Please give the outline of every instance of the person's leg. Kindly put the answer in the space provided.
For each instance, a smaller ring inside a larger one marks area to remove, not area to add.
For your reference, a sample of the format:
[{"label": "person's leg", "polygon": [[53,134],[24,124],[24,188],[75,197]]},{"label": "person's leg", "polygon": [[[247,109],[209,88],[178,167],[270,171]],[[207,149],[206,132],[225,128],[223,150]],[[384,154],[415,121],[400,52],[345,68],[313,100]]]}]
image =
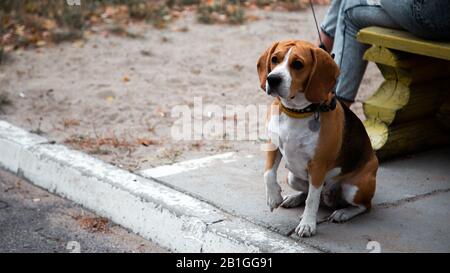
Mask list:
[{"label": "person's leg", "polygon": [[320,38],[328,52],[331,52],[333,45],[334,36],[335,36],[337,22],[342,1],[343,0],[333,0],[323,20],[320,25]]},{"label": "person's leg", "polygon": [[413,0],[398,0],[394,1],[390,0],[381,0],[380,2],[382,7],[391,17],[395,21],[405,29],[415,35],[426,39],[441,40],[450,40],[450,1],[446,0],[421,1]]},{"label": "person's leg", "polygon": [[334,41],[333,52],[335,55],[335,60],[340,68],[340,75],[336,87],[336,95],[343,100],[348,102],[347,105],[351,104],[355,98],[367,65],[367,61],[363,60],[363,54],[368,49],[368,45],[362,44],[356,40],[356,35],[360,29],[371,25],[393,28],[400,28],[387,14],[379,5],[379,1],[371,0],[343,0],[343,3],[341,4],[336,29]]}]

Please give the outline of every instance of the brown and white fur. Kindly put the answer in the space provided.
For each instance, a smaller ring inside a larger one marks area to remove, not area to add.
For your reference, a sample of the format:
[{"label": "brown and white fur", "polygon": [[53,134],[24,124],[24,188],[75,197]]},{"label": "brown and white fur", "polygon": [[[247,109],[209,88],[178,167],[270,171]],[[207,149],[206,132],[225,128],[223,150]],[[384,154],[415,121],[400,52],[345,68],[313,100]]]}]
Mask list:
[{"label": "brown and white fur", "polygon": [[[274,44],[265,51],[260,58],[257,65],[261,89],[275,98],[268,116],[268,132],[270,139],[269,143],[273,148],[267,154],[264,178],[266,186],[267,203],[271,211],[280,206],[287,208],[298,206],[305,202],[305,209],[300,222],[295,231],[299,236],[308,237],[316,233],[317,212],[320,204],[336,209],[330,217],[330,221],[339,222],[346,221],[370,209],[372,198],[375,192],[378,162],[362,122],[343,104],[338,101],[335,110],[320,113],[320,129],[315,132],[308,127],[308,123],[314,116],[299,119],[290,117],[278,109],[281,102],[287,108],[301,109],[312,103],[329,102],[333,95],[331,91],[339,73],[339,69],[329,54],[323,50],[307,42],[301,41],[282,41]],[[280,186],[277,181],[277,169],[283,156],[289,171],[286,182],[299,193],[282,198]]]}]

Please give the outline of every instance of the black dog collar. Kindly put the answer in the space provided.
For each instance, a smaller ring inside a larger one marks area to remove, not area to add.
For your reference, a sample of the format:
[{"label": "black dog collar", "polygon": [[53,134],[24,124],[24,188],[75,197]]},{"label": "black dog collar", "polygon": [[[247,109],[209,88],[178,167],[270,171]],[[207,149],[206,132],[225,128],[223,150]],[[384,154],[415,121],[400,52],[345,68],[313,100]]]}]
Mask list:
[{"label": "black dog collar", "polygon": [[328,112],[332,111],[336,108],[337,102],[336,96],[333,96],[331,100],[328,104],[326,103],[313,103],[301,109],[297,109],[289,108],[281,104],[281,110],[287,114],[292,117],[301,118],[308,117],[310,113],[311,114],[321,112]]}]

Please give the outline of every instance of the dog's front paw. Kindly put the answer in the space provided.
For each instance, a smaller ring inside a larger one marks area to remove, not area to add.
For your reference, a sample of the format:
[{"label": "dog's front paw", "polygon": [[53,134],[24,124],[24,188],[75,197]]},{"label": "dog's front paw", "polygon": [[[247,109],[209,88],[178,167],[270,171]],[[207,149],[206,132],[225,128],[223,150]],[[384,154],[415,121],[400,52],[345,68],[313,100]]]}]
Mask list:
[{"label": "dog's front paw", "polygon": [[314,219],[303,218],[300,222],[298,226],[296,227],[295,232],[301,237],[310,237],[316,234],[316,220]]},{"label": "dog's front paw", "polygon": [[278,208],[283,201],[283,198],[281,194],[281,187],[277,184],[275,185],[271,185],[267,187],[266,193],[267,197],[266,196],[267,201],[267,204],[271,212],[275,209]]}]

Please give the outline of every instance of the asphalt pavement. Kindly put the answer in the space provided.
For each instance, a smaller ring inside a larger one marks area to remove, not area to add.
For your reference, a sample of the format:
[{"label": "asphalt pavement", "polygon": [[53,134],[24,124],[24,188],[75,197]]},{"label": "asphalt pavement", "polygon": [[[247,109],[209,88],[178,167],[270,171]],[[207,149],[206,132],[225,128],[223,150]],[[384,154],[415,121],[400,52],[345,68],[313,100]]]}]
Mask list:
[{"label": "asphalt pavement", "polygon": [[10,173],[0,170],[0,252],[52,253],[57,252],[62,253],[69,252],[139,252],[153,253],[168,252],[164,248],[144,239],[113,223],[88,211],[75,203],[49,193]]}]

